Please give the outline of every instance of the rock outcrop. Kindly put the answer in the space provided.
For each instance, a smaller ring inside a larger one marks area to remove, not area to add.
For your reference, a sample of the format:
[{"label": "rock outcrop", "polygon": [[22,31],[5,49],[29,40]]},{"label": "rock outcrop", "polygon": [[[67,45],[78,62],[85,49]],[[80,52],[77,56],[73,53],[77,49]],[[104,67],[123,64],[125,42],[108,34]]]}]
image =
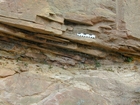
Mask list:
[{"label": "rock outcrop", "polygon": [[[77,63],[78,59],[74,56],[79,56],[80,54],[100,58],[107,58],[111,55],[117,55],[115,56],[121,55],[129,57],[140,57],[140,43],[139,30],[137,26],[139,26],[139,14],[132,12],[139,8],[140,3],[135,2],[131,1],[115,0],[103,0],[99,1],[91,0],[84,1],[84,0],[79,1],[75,1],[71,0],[67,1],[63,0],[60,3],[60,0],[38,0],[40,1],[32,0],[28,0],[20,1],[16,0],[13,2],[10,0],[2,0],[0,3],[0,44],[1,42],[0,48],[2,52],[1,54],[2,56],[4,51],[5,53],[12,52],[12,56],[3,54],[6,56],[10,56],[11,58],[26,57],[37,59],[41,59],[42,61],[46,61],[50,60],[49,55],[52,54],[55,56],[67,57],[76,61]],[[83,37],[77,36],[77,33],[82,33],[95,36],[95,38]],[[129,15],[134,15],[133,18],[137,18],[132,20],[132,17]],[[137,5],[135,8],[135,3]]]},{"label": "rock outcrop", "polygon": [[10,69],[14,71],[21,71],[24,67],[29,70],[25,72],[20,72],[15,74],[9,73],[4,73],[10,76],[0,78],[0,105],[139,105],[140,103],[140,65],[128,64],[118,65],[118,64],[111,66],[103,66],[95,70],[66,70],[54,66],[51,68],[47,65],[37,63],[35,64],[27,62],[19,61],[14,60],[0,59],[0,68],[3,68],[8,71]]},{"label": "rock outcrop", "polygon": [[[139,11],[140,4],[139,0],[0,0],[0,105],[140,105],[140,63],[135,60],[132,62],[133,58],[140,58],[140,29],[139,31],[140,17]],[[123,61],[131,62],[130,64]]]}]

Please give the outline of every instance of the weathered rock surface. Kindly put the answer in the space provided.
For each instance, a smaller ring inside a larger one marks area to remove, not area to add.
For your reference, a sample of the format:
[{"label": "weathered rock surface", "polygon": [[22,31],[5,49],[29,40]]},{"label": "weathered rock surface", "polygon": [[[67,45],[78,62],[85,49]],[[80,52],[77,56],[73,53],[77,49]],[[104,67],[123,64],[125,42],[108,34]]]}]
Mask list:
[{"label": "weathered rock surface", "polygon": [[0,68],[0,77],[5,77],[10,76],[15,74],[15,71],[13,70]]},{"label": "weathered rock surface", "polygon": [[[132,62],[133,58],[139,60],[140,56],[140,38],[139,34],[140,32],[139,28],[140,20],[139,8],[140,4],[138,0],[60,0],[0,0],[0,105],[140,105],[140,64],[136,61]],[[77,33],[81,33],[88,36],[93,35],[95,38],[77,36]],[[131,62],[133,63],[124,63],[124,61]],[[104,60],[100,60],[101,57]]]},{"label": "weathered rock surface", "polygon": [[[59,56],[63,56],[68,57],[72,59],[75,54],[80,55],[80,53],[89,55],[93,57],[104,58],[108,58],[109,54],[115,53],[131,57],[140,57],[140,53],[139,31],[138,27],[139,23],[138,21],[139,19],[138,9],[139,5],[138,1],[134,2],[133,1],[117,0],[103,0],[99,1],[91,0],[84,1],[84,0],[79,1],[75,1],[71,0],[67,1],[64,0],[60,2],[60,0],[39,0],[41,1],[32,0],[20,1],[16,0],[13,2],[10,0],[2,0],[0,3],[0,41],[1,43],[5,42],[13,44],[20,44],[22,48],[18,48],[20,49],[32,48],[32,50],[38,50],[42,53],[39,56],[43,53],[42,61],[47,58],[45,55],[53,54]],[[96,36],[95,39],[84,37],[77,36],[77,32],[78,33],[92,34]],[[20,53],[18,56],[27,56],[32,57],[23,50],[17,52]],[[0,50],[11,52],[11,49],[7,50],[5,47]],[[16,53],[14,45],[13,53]],[[135,22],[131,20],[137,21]],[[137,6],[134,5],[137,4]],[[36,54],[33,55],[36,56]],[[35,58],[38,59],[38,57]]]},{"label": "weathered rock surface", "polygon": [[68,71],[61,68],[55,67],[50,68],[49,65],[37,64],[28,62],[18,61],[13,60],[1,59],[0,62],[3,65],[0,65],[1,69],[3,67],[8,70],[10,68],[14,70],[14,69],[19,68],[22,64],[28,68],[28,71],[24,72],[19,72],[11,76],[3,77],[5,78],[0,78],[0,105],[140,105],[140,90],[139,92],[140,84],[140,65],[137,65],[137,70],[133,68],[136,67],[135,63],[127,64],[123,64],[123,66],[120,64],[104,66],[101,67],[96,70],[72,70]]}]

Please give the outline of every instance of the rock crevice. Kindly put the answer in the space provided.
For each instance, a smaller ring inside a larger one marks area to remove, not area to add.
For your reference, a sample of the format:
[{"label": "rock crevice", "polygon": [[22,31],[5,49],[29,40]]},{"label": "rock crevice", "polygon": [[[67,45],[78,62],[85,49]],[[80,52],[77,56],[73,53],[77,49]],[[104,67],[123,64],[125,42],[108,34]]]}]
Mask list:
[{"label": "rock crevice", "polygon": [[[130,33],[131,30],[128,31],[127,28],[128,23],[125,22],[124,15],[126,15],[122,13],[126,12],[119,7],[125,3],[118,0],[114,1],[109,1],[103,0],[100,2],[92,1],[94,5],[92,6],[88,4],[83,1],[79,3],[84,4],[85,8],[89,8],[87,10],[83,8],[83,11],[79,11],[82,9],[75,6],[78,6],[78,2],[70,0],[68,8],[60,3],[57,4],[50,0],[46,1],[43,0],[39,1],[31,1],[31,0],[21,3],[19,1],[15,1],[15,3],[13,3],[9,0],[0,3],[0,40],[2,44],[4,40],[8,43],[14,43],[19,44],[22,46],[39,50],[43,53],[49,53],[61,56],[67,56],[72,58],[73,53],[70,52],[76,52],[89,55],[94,57],[101,58],[106,58],[113,53],[131,57],[133,56],[140,57],[139,50],[140,52],[140,46],[139,37],[133,37],[136,35]],[[89,38],[77,36],[77,33],[91,34],[96,36],[96,38]],[[6,8],[2,8],[8,6],[8,3],[12,9]],[[9,52],[12,50],[0,49]],[[118,12],[118,10],[122,11],[120,15]],[[62,5],[65,8],[58,8]],[[111,4],[109,7],[109,2]],[[25,55],[27,55],[25,50]],[[66,53],[71,53],[69,55]],[[55,1],[58,2],[59,0]]]}]

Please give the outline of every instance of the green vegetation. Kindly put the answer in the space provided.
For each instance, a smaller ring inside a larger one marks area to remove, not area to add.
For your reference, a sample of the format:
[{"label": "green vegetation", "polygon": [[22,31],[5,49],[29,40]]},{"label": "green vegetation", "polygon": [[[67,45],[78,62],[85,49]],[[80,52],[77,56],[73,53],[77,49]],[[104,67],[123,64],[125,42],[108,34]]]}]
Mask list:
[{"label": "green vegetation", "polygon": [[126,57],[125,60],[127,62],[132,62],[133,60],[133,58],[131,57]]},{"label": "green vegetation", "polygon": [[107,71],[114,72],[112,68],[106,68],[105,70]]},{"label": "green vegetation", "polygon": [[101,67],[101,66],[100,62],[96,59],[95,60],[95,66],[97,67]]},{"label": "green vegetation", "polygon": [[28,63],[24,63],[24,66],[27,67],[28,65]]},{"label": "green vegetation", "polygon": [[52,69],[53,68],[52,65],[49,65],[49,69]]}]

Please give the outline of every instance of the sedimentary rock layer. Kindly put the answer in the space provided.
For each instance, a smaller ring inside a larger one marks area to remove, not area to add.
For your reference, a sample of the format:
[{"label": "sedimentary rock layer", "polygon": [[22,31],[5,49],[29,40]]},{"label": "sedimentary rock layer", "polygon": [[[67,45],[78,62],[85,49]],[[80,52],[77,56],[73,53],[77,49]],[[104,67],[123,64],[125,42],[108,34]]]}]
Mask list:
[{"label": "sedimentary rock layer", "polygon": [[[42,0],[38,1],[34,0],[22,1],[15,0],[15,3],[10,0],[4,0],[0,2],[0,42],[3,43],[3,42],[11,44],[18,44],[21,46],[36,49],[40,51],[45,53],[58,55],[65,56],[72,58],[74,54],[70,53],[72,51],[92,56],[101,58],[105,58],[112,53],[116,53],[121,54],[127,56],[133,56],[140,57],[140,40],[138,36],[133,33],[133,28],[131,33],[131,30],[129,26],[129,32],[128,29],[129,23],[126,23],[128,18],[125,16],[124,9],[120,8],[120,6],[125,5],[125,2],[118,0],[114,1],[110,0],[103,0],[99,2],[93,0],[85,2],[86,1],[82,0],[79,2],[70,0],[69,2],[63,3],[59,2],[59,0]],[[86,35],[94,35],[94,38],[78,36],[77,33],[82,33]],[[10,52],[11,51],[16,52],[16,48],[7,50],[6,47],[2,47],[1,43],[1,50]],[[82,7],[78,7],[78,5],[82,5]],[[90,2],[93,4],[91,6]],[[119,15],[119,11],[121,11]],[[19,53],[23,51],[19,51]]]}]

